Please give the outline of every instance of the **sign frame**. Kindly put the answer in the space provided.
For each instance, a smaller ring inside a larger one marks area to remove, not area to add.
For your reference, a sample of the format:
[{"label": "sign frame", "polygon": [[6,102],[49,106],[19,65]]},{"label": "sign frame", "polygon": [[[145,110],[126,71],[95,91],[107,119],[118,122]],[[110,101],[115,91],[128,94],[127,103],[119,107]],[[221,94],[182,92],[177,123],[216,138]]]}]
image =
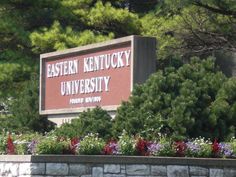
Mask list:
[{"label": "sign frame", "polygon": [[[131,48],[130,69],[130,79],[131,77],[130,86],[130,93],[131,93],[135,84],[140,84],[144,82],[149,76],[151,74],[156,71],[156,38],[131,35],[133,36],[129,36],[121,38],[103,42],[88,45],[54,52],[42,54],[40,56],[40,86],[39,107],[39,111],[40,115],[60,115],[71,114],[79,113],[84,111],[89,108],[93,108],[96,106],[88,107],[71,108],[44,110],[45,94],[45,88],[46,68],[45,64],[47,60],[56,59],[60,57],[64,57],[80,55],[86,53],[100,51],[109,49],[113,47],[118,47],[125,44],[129,44]],[[114,112],[120,105],[121,104],[117,105],[102,106],[103,109],[109,111]]]}]

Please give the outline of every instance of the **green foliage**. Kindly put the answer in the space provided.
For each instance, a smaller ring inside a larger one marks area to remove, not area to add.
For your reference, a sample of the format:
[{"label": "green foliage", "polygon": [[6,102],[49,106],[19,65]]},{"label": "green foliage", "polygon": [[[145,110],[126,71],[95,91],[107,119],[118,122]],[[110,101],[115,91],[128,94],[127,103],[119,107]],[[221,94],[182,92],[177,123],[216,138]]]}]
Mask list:
[{"label": "green foliage", "polygon": [[6,2],[0,2],[0,44],[1,42],[0,49],[0,67],[1,71],[0,76],[0,100],[4,102],[10,97],[16,96],[21,90],[22,85],[24,81],[29,80],[32,70],[36,64],[35,60],[32,60],[31,56],[28,51],[30,47],[30,42],[28,36],[29,34],[24,25],[25,25],[22,15],[19,15],[18,11],[14,9],[13,13],[10,5]]},{"label": "green foliage", "polygon": [[38,76],[36,74],[36,76],[32,78],[29,82],[25,83],[23,91],[17,96],[17,99],[12,100],[12,105],[10,109],[12,113],[12,117],[11,120],[13,121],[11,127],[8,128],[12,128],[12,127],[18,131],[33,131],[44,132],[51,129],[52,125],[44,118],[40,117],[38,111],[39,99],[38,101],[39,94],[39,90],[38,86],[39,82],[38,80]]},{"label": "green foliage", "polygon": [[171,143],[172,142],[165,142],[167,143],[160,144],[160,148],[159,151],[158,151],[153,155],[158,156],[168,156],[170,157],[175,155],[175,152],[173,147]]},{"label": "green foliage", "polygon": [[36,150],[36,154],[63,154],[63,151],[69,147],[69,142],[65,140],[58,140],[58,138],[53,136],[48,136],[50,137],[46,137],[40,141],[37,145]]},{"label": "green foliage", "polygon": [[46,28],[42,29],[42,32],[33,32],[30,37],[32,41],[32,44],[34,47],[33,51],[37,53],[47,52],[55,50],[60,50],[88,44],[92,43],[99,42],[110,39],[114,37],[115,36],[111,33],[110,32],[108,36],[100,35],[95,35],[92,31],[88,30],[86,30],[82,32],[76,32],[70,27],[65,28],[67,29],[63,29],[59,22],[57,20],[52,26],[50,29]]},{"label": "green foliage", "polygon": [[166,0],[166,3],[174,8],[180,8],[184,6],[189,6],[194,5],[203,8],[212,12],[213,13],[221,14],[227,16],[231,16],[235,18],[236,16],[235,11],[236,13],[236,8],[235,1],[233,0],[217,1],[219,0],[189,0],[179,1],[179,0],[174,2],[170,0]]},{"label": "green foliage", "polygon": [[57,17],[57,20],[55,20],[45,27],[35,31],[30,34],[30,38],[32,42],[33,48],[33,52],[37,53],[48,52],[54,50],[59,50],[67,48],[75,47],[92,43],[99,42],[110,39],[115,37],[122,36],[130,34],[140,34],[141,24],[139,19],[137,15],[130,12],[126,9],[117,8],[112,6],[110,2],[103,3],[100,1],[94,3],[90,0],[80,1],[78,0],[74,1],[62,0],[57,4],[60,8],[54,12]]},{"label": "green foliage", "polygon": [[72,138],[75,137],[80,137],[78,126],[77,128],[73,123],[73,121],[70,125],[70,123],[65,123],[60,127],[55,129],[55,131],[51,132],[49,132],[57,136]]},{"label": "green foliage", "polygon": [[102,154],[102,151],[105,145],[105,141],[103,139],[99,138],[98,139],[98,135],[91,133],[89,134],[82,139],[84,140],[81,140],[79,147],[79,152],[77,153],[84,155],[97,155]]},{"label": "green foliage", "polygon": [[236,87],[236,78],[231,78],[227,80],[229,81],[224,82],[222,86],[219,90],[216,96],[215,100],[211,106],[211,113],[210,118],[213,122],[217,122],[218,120],[218,126],[215,128],[219,129],[219,133],[215,135],[216,137],[226,135],[228,135],[228,139],[233,136],[235,136],[236,135],[232,132],[235,132],[235,128],[236,122],[235,118],[236,112],[236,101],[235,103],[236,97],[235,91]]},{"label": "green foliage", "polygon": [[14,142],[16,154],[20,155],[29,154],[33,154],[32,150],[33,151],[35,150],[34,147],[30,147],[30,145],[32,142],[33,140],[36,143],[41,141],[44,137],[41,134],[37,133],[26,133],[22,134],[16,135],[14,137]]},{"label": "green foliage", "polygon": [[178,31],[178,32],[183,30],[180,25],[180,19],[178,16],[170,18],[170,19],[161,16],[159,17],[153,12],[151,12],[144,16],[141,20],[143,28],[142,34],[145,35],[150,36],[154,36],[157,38],[159,46],[158,47],[158,59],[160,60],[164,60],[172,56],[181,56],[183,52],[182,50],[177,50],[177,47],[182,45],[184,39],[180,37],[173,36],[173,30]]},{"label": "green foliage", "polygon": [[119,138],[119,142],[118,140],[119,147],[121,154],[126,155],[135,155],[136,153],[135,147],[136,143],[135,138],[131,136],[130,136],[125,132],[127,131],[123,131],[122,135]]},{"label": "green foliage", "polygon": [[8,98],[9,95],[17,95],[14,93],[16,89],[19,89],[22,85],[22,81],[24,81],[24,79],[28,78],[30,74],[30,70],[28,66],[23,65],[15,63],[8,63],[4,62],[0,63],[0,68],[1,72],[0,77],[0,98]]},{"label": "green foliage", "polygon": [[89,133],[98,133],[100,137],[105,138],[110,138],[112,133],[112,121],[110,115],[106,112],[108,111],[103,110],[99,107],[97,107],[93,109],[89,109],[79,115],[78,119],[73,119],[71,123],[72,124],[65,124],[55,130],[55,134],[58,136],[63,136],[72,138],[75,137],[81,137],[85,136]]},{"label": "green foliage", "polygon": [[230,143],[232,150],[235,156],[236,154],[236,139],[234,138],[233,137],[230,141]]},{"label": "green foliage", "polygon": [[205,145],[201,145],[201,152],[200,150],[199,154],[196,154],[198,155],[194,157],[211,157],[212,153],[211,144],[203,144]]},{"label": "green foliage", "polygon": [[140,15],[147,13],[152,10],[154,10],[157,4],[161,4],[162,2],[163,1],[153,0],[126,0],[127,3],[129,7],[130,11],[136,12],[142,14]]},{"label": "green foliage", "polygon": [[[176,138],[187,137],[185,136],[194,137],[202,136],[212,138],[217,137],[222,139],[235,133],[234,129],[236,125],[235,120],[230,118],[226,119],[220,114],[216,114],[218,110],[214,109],[214,105],[217,103],[219,95],[226,86],[230,87],[233,91],[234,84],[226,84],[229,82],[225,76],[216,69],[213,59],[202,60],[202,61],[194,57],[189,64],[186,64],[177,69],[171,67],[167,68],[163,71],[159,71],[150,77],[145,84],[136,86],[128,102],[123,103],[121,107],[118,110],[114,125],[114,135],[118,135],[124,128],[128,133],[129,135],[138,133],[144,131],[151,133],[154,137],[159,132],[164,132]],[[231,111],[231,117],[235,117],[234,106],[235,99],[233,96],[231,102],[232,106],[228,105]]]},{"label": "green foliage", "polygon": [[13,120],[10,116],[2,114],[3,115],[0,115],[1,124],[0,125],[0,129],[5,130],[11,131],[14,127],[14,125],[12,125],[12,122]]},{"label": "green foliage", "polygon": [[4,132],[3,131],[0,135],[0,155],[3,154],[7,153],[6,152],[7,137],[7,134]]},{"label": "green foliage", "polygon": [[156,10],[148,13],[142,18],[143,35],[155,36],[158,40],[159,44],[159,48],[158,52],[160,60],[165,60],[170,57],[177,55],[186,58],[197,55],[200,56],[204,54],[207,55],[212,55],[212,51],[235,51],[236,38],[234,25],[236,22],[236,16],[235,5],[231,5],[236,3],[232,0],[219,2],[218,0],[196,0],[192,1],[188,0],[184,1],[178,1],[166,0],[156,6]]},{"label": "green foliage", "polygon": [[[222,1],[216,0],[165,0],[161,1],[155,0],[102,0],[98,1],[90,0],[36,0],[32,1],[18,0],[0,0],[0,102],[9,106],[13,103],[9,114],[2,119],[0,127],[4,127],[9,130],[27,130],[46,131],[44,120],[39,118],[38,111],[38,89],[36,85],[37,79],[30,80],[38,70],[38,63],[39,54],[78,46],[133,34],[139,34],[153,36],[158,39],[158,57],[161,68],[176,64],[172,57],[178,56],[183,60],[195,55],[202,56],[212,55],[217,51],[235,52],[236,40],[235,0],[226,0]],[[174,131],[177,135],[184,135],[197,136],[202,135],[207,137],[216,136],[222,137],[226,135],[230,137],[235,131],[235,99],[233,90],[235,86],[234,79],[225,82],[226,78],[221,74],[211,75],[206,68],[193,70],[187,65],[181,70],[176,70],[172,68],[167,68],[163,71],[159,71],[153,78],[155,84],[149,83],[151,89],[136,88],[135,95],[131,99],[131,103],[124,103],[119,112],[127,112],[121,116],[133,117],[121,128],[115,126],[117,130],[121,131],[124,126],[131,133],[135,133],[134,127],[146,136],[151,133],[155,134],[161,131],[170,133]],[[83,122],[88,122],[81,120],[77,125],[83,129],[78,132],[68,125],[62,130],[66,135],[71,129],[70,137],[76,135],[84,135],[88,132]],[[103,132],[104,128],[97,129],[89,126],[89,130],[94,130]],[[197,130],[194,132],[190,131],[187,125]],[[146,99],[151,94],[156,100]],[[192,71],[196,75],[191,78],[187,77],[192,75]],[[219,85],[221,91],[214,89]],[[110,129],[104,132],[109,135]],[[218,83],[223,82],[223,87]],[[109,123],[103,127],[109,127]],[[158,92],[154,88],[159,88]],[[100,127],[101,122],[97,122]]]},{"label": "green foliage", "polygon": [[15,153],[18,155],[22,155],[27,154],[27,151],[28,147],[26,146],[28,146],[27,142],[21,142],[16,144],[15,145]]},{"label": "green foliage", "polygon": [[[110,1],[106,0],[102,1],[82,0],[38,0],[30,1],[18,0],[0,1],[0,54],[0,101],[4,103],[9,107],[12,104],[7,100],[12,99],[14,103],[10,112],[13,117],[8,120],[4,119],[4,124],[0,125],[12,129],[44,131],[42,124],[38,124],[39,120],[38,109],[38,91],[35,84],[39,79],[35,79],[35,83],[31,83],[30,79],[38,70],[39,59],[39,54],[88,44],[107,40],[113,38],[133,34],[141,34],[141,24],[137,14],[129,12],[124,6],[122,1]],[[8,122],[16,122],[16,125],[8,126]]]},{"label": "green foliage", "polygon": [[16,135],[14,139],[17,139],[17,141],[22,141],[29,142],[33,140],[38,141],[39,141],[45,137],[43,135],[36,132],[37,133],[29,133],[31,132],[27,133]]},{"label": "green foliage", "polygon": [[152,155],[159,156],[173,156],[175,155],[175,151],[174,147],[172,143],[172,139],[168,137],[165,135],[161,135],[159,138],[159,142],[158,140],[159,144],[158,142],[159,146],[158,151],[157,151]]},{"label": "green foliage", "polygon": [[212,155],[212,143],[208,140],[204,140],[206,139],[199,137],[201,138],[198,138],[194,139],[186,150],[186,156],[191,157],[211,157]]},{"label": "green foliage", "polygon": [[137,15],[129,12],[127,9],[117,9],[113,7],[110,3],[106,3],[105,6],[102,2],[98,2],[91,10],[88,17],[89,17],[89,25],[92,26],[99,28],[105,32],[109,32],[110,31],[114,32],[117,36],[121,36],[131,34],[140,34],[141,24],[139,19]]}]

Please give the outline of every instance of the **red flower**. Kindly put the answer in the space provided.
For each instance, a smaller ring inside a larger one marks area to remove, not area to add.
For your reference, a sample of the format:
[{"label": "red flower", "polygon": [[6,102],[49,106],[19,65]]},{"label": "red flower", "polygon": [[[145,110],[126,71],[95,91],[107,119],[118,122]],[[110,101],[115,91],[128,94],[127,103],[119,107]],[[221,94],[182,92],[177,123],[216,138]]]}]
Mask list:
[{"label": "red flower", "polygon": [[187,148],[187,144],[186,146],[185,142],[181,141],[178,141],[174,143],[175,151],[176,151],[176,155],[181,157],[185,156],[185,152]]},{"label": "red flower", "polygon": [[76,154],[76,149],[80,141],[79,142],[79,138],[72,138],[70,144],[70,151],[72,154]]},{"label": "red flower", "polygon": [[[79,138],[73,138],[70,140],[70,144],[68,146],[63,149],[63,154],[71,154],[75,155],[76,154],[76,150],[79,145]],[[59,139],[57,140],[60,141],[61,141],[65,138],[61,138]]]},{"label": "red flower", "polygon": [[214,157],[219,157],[220,155],[221,148],[220,147],[219,142],[218,144],[217,139],[215,139],[212,145],[212,152]]},{"label": "red flower", "polygon": [[110,144],[106,144],[103,150],[103,154],[108,155],[112,155],[112,150],[110,146],[108,145]]},{"label": "red flower", "polygon": [[105,146],[103,150],[103,154],[108,155],[113,155],[118,154],[118,145],[116,140],[110,140]]},{"label": "red flower", "polygon": [[79,138],[72,138],[71,141],[71,145],[72,147],[77,146],[79,142]]},{"label": "red flower", "polygon": [[7,144],[7,154],[11,155],[14,154],[15,154],[15,148],[13,142],[13,141],[10,134],[8,135]]},{"label": "red flower", "polygon": [[141,138],[139,138],[136,144],[136,150],[138,154],[138,155],[147,156],[149,155],[148,148],[148,147],[150,144],[150,142]]}]

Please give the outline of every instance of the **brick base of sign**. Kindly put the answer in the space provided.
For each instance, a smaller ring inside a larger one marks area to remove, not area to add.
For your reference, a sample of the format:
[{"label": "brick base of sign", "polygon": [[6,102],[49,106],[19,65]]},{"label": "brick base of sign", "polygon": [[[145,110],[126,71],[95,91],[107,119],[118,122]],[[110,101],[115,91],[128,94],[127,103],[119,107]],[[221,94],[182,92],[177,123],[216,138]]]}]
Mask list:
[{"label": "brick base of sign", "polygon": [[8,156],[0,156],[0,176],[3,177],[72,177],[236,177],[236,160],[230,159],[206,159],[184,158],[174,158],[152,157],[142,157],[112,156],[62,156],[58,155],[50,156],[23,156],[12,155]]}]

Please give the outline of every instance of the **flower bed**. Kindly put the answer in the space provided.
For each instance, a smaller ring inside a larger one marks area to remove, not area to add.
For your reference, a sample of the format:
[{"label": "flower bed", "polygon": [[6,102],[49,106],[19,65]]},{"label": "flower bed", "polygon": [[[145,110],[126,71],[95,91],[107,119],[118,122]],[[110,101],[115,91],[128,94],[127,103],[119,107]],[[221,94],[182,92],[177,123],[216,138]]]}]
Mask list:
[{"label": "flower bed", "polygon": [[147,156],[157,156],[180,157],[201,157],[206,158],[210,157],[225,158],[236,158],[236,139],[232,138],[229,142],[222,142],[220,143],[215,140],[212,142],[203,138],[199,138],[183,141],[172,141],[168,138],[164,136],[159,137],[154,140],[146,140],[139,136],[133,137],[128,136],[126,133],[123,133],[118,140],[111,140],[106,142],[103,139],[99,138],[97,134],[89,134],[82,138],[75,138],[69,139],[67,138],[57,137],[53,135],[49,135],[43,136],[38,134],[22,135],[9,135],[4,134],[0,136],[0,154],[17,154],[21,155],[28,154],[36,155],[43,154],[67,154],[94,155],[124,155]]}]

